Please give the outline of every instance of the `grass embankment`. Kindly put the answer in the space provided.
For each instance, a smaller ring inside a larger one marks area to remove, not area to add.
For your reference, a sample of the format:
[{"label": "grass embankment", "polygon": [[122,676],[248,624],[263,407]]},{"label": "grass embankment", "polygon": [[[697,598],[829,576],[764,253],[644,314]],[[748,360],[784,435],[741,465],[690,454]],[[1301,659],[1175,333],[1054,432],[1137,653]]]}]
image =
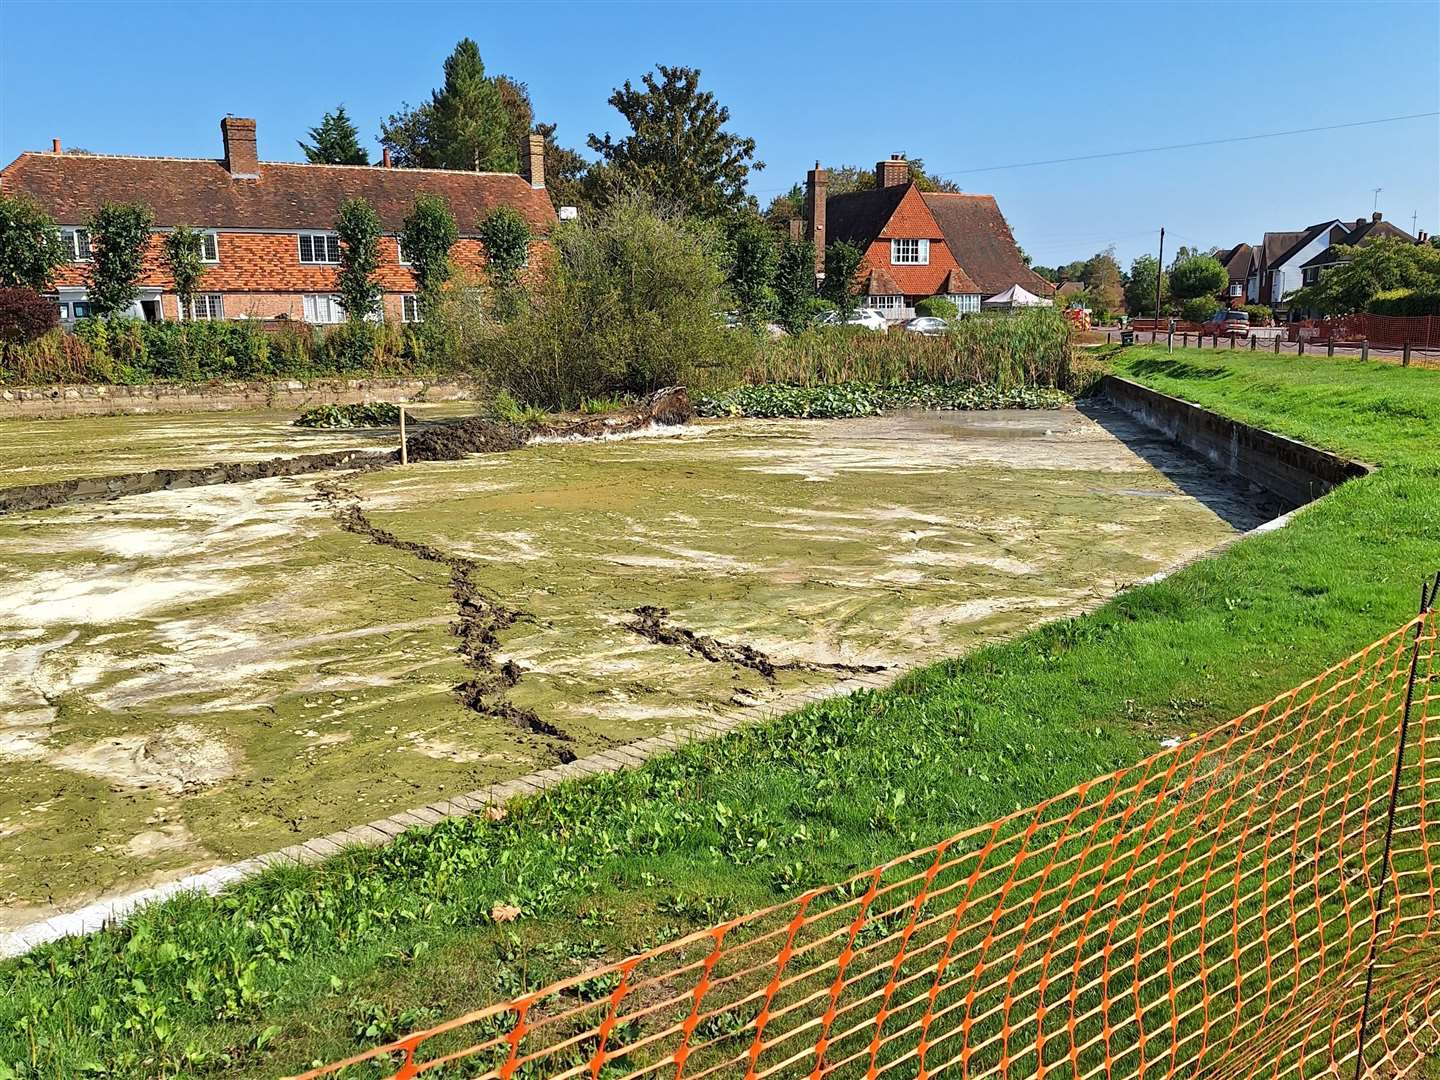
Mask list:
[{"label": "grass embankment", "polygon": [[[1202,729],[1298,683],[1412,615],[1420,579],[1440,563],[1440,455],[1435,451],[1440,375],[1374,363],[1135,349],[1111,358],[1117,372],[1240,418],[1383,466],[1304,511],[1284,530],[1242,542],[1159,583],[1121,595],[1094,612],[911,674],[889,690],[819,704],[769,724],[665,757],[635,772],[594,778],[516,805],[504,821],[461,820],[311,869],[276,871],[219,899],[181,899],[148,911],[120,930],[46,947],[1,968],[0,1059],[20,1076],[71,1076],[102,1068],[113,1075],[278,1073],[364,1046],[795,892],[1005,813],[1143,755],[1163,736]],[[495,904],[515,905],[518,920],[496,924]]]}]

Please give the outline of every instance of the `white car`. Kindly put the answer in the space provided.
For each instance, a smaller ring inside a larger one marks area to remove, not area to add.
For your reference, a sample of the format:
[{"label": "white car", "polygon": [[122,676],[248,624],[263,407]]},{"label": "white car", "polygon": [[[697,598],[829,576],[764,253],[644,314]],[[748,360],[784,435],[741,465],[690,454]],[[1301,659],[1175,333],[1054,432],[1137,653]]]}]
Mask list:
[{"label": "white car", "polygon": [[[888,331],[888,324],[883,314],[875,309],[862,307],[855,310],[845,322],[846,326],[860,326],[873,331],[884,333]],[[822,325],[840,325],[839,313],[831,312],[821,320]]]},{"label": "white car", "polygon": [[911,319],[904,324],[905,332],[928,336],[941,336],[949,330],[949,323],[943,318],[923,316]]}]

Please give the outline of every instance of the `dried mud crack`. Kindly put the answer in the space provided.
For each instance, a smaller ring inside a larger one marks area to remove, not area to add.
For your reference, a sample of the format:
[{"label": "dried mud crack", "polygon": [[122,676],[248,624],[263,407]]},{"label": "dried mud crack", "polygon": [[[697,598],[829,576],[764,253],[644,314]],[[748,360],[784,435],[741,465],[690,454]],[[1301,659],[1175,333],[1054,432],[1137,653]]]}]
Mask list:
[{"label": "dried mud crack", "polygon": [[[459,614],[450,631],[461,641],[458,649],[472,675],[454,688],[457,697],[466,708],[478,714],[504,720],[527,732],[572,744],[573,736],[527,709],[505,700],[505,692],[519,681],[521,670],[512,660],[498,665],[494,655],[499,646],[499,633],[524,616],[524,612],[506,606],[485,594],[473,578],[479,565],[472,560],[449,554],[429,544],[403,539],[369,521],[357,494],[345,482],[351,475],[320,482],[315,488],[342,530],[363,537],[374,543],[447,568],[450,575],[449,584]],[[548,747],[561,763],[575,760],[576,755],[568,746],[551,743]]]},{"label": "dried mud crack", "polygon": [[777,661],[751,645],[723,641],[668,622],[669,612],[665,608],[647,605],[632,609],[634,619],[625,626],[653,643],[681,647],[691,654],[715,663],[727,663],[755,671],[773,683],[778,672],[787,671],[833,672],[845,674],[872,674],[886,670],[886,665],[809,662],[800,660]]}]

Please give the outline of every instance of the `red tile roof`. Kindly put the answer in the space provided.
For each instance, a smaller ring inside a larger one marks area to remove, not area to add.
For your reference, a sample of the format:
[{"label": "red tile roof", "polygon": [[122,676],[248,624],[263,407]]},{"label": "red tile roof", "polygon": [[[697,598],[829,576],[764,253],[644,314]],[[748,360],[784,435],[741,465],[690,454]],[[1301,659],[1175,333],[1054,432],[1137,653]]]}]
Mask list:
[{"label": "red tile roof", "polygon": [[1010,229],[993,196],[956,193],[929,192],[922,196],[941,229],[952,255],[985,296],[995,295],[1016,283],[1040,297],[1054,296],[1055,287],[1026,266]]},{"label": "red tile roof", "polygon": [[142,201],[153,209],[157,227],[184,225],[208,228],[293,230],[332,228],[342,201],[362,196],[376,209],[387,232],[398,232],[417,195],[425,192],[445,198],[462,235],[474,235],[477,222],[502,204],[517,209],[537,232],[548,232],[557,218],[547,193],[516,174],[261,162],[259,179],[234,179],[219,160],[40,153],[26,152],[0,173],[0,190],[30,194],[60,224],[83,224],[104,202]]},{"label": "red tile roof", "polygon": [[892,275],[885,268],[872,268],[865,277],[862,290],[863,295],[878,296],[902,295],[903,291]]},{"label": "red tile roof", "polygon": [[943,281],[939,292],[943,294],[955,295],[980,294],[983,290],[961,269],[954,269],[949,271]]}]

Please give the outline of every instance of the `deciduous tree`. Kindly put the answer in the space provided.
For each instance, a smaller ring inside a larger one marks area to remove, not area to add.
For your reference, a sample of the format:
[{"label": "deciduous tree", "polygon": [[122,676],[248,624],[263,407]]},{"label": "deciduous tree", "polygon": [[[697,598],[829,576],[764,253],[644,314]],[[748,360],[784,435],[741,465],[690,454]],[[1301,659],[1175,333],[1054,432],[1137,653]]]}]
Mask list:
[{"label": "deciduous tree", "polygon": [[0,193],[0,288],[28,288],[38,292],[48,288],[55,269],[67,260],[67,254],[56,224],[33,200],[23,195],[12,196]]},{"label": "deciduous tree", "polygon": [[191,313],[191,305],[205,271],[203,256],[204,235],[197,230],[184,226],[177,226],[166,235],[164,245],[164,258],[179,300],[182,319]]},{"label": "deciduous tree", "polygon": [[340,268],[338,273],[337,288],[341,306],[352,323],[360,321],[378,313],[382,288],[375,277],[379,264],[379,244],[382,228],[380,218],[372,206],[362,198],[351,198],[342,203],[335,224],[340,246]]},{"label": "deciduous tree", "polygon": [[591,134],[587,141],[609,174],[607,186],[610,191],[631,187],[673,201],[686,211],[703,217],[716,217],[749,204],[743,187],[751,170],[763,169],[763,162],[754,160],[755,141],[725,130],[730,111],[718,103],[711,92],[699,89],[700,72],[692,68],[657,65],[656,72],[646,73],[638,90],[628,80],[608,98],[630,126],[630,134],[620,138]]},{"label": "deciduous tree", "polygon": [[458,237],[457,225],[443,198],[432,194],[420,194],[416,199],[411,212],[403,221],[400,242],[411,270],[416,279],[419,301],[423,310],[428,314],[438,300],[440,289],[450,276],[452,268],[449,253]]},{"label": "deciduous tree", "polygon": [[1378,292],[1399,289],[1414,289],[1421,292],[1440,292],[1440,251],[1428,245],[1408,243],[1398,238],[1381,237],[1368,244],[1336,247],[1336,252],[1342,261],[1325,270],[1316,284],[1301,290],[1291,298],[1292,306],[1311,309],[1323,314],[1344,314],[1364,311]]},{"label": "deciduous tree", "polygon": [[360,145],[358,131],[346,113],[342,103],[332,112],[325,113],[320,124],[308,130],[312,143],[299,142],[299,146],[311,164],[352,165],[369,165],[369,153]]},{"label": "deciduous tree", "polygon": [[825,275],[821,295],[835,305],[843,321],[849,318],[858,305],[857,290],[857,278],[863,254],[860,248],[845,241],[831,241],[826,246],[824,261]]},{"label": "deciduous tree", "polygon": [[153,215],[149,207],[137,202],[104,204],[88,223],[93,255],[89,276],[89,298],[94,314],[103,317],[112,316],[130,307],[136,300],[144,254],[153,222]]},{"label": "deciduous tree", "polygon": [[777,297],[777,317],[783,327],[794,334],[812,325],[815,319],[816,282],[814,245],[808,241],[794,241],[787,237],[782,242],[777,263],[775,286]]},{"label": "deciduous tree", "polygon": [[729,281],[741,317],[752,327],[774,317],[777,300],[774,284],[779,252],[773,231],[763,218],[751,211],[737,216],[728,229]]},{"label": "deciduous tree", "polygon": [[1183,300],[1215,296],[1224,291],[1229,282],[1229,274],[1219,262],[1211,256],[1192,255],[1173,264],[1169,277],[1169,286],[1174,297]]},{"label": "deciduous tree", "polygon": [[[1159,271],[1159,260],[1153,255],[1142,255],[1132,262],[1128,282],[1125,287],[1124,298],[1126,309],[1132,315],[1155,315],[1156,276]],[[1163,305],[1168,297],[1168,275],[1161,274],[1161,301]]]}]

